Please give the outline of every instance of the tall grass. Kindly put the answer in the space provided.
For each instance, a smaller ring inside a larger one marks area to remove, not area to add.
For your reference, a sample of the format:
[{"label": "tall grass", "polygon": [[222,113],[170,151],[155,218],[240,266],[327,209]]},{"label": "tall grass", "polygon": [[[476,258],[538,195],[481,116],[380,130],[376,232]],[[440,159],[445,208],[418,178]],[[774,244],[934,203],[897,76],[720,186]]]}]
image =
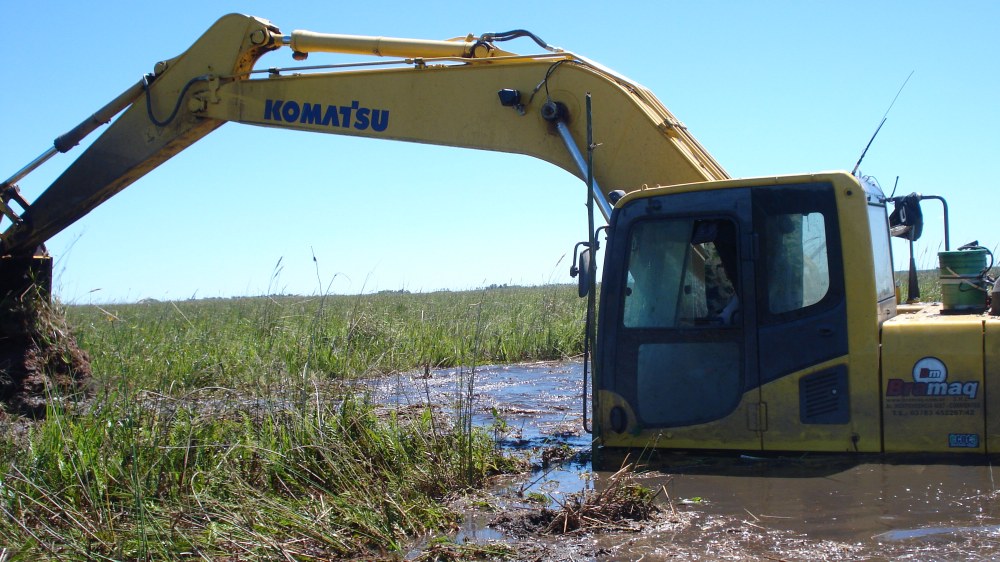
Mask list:
[{"label": "tall grass", "polygon": [[458,366],[471,352],[476,316],[481,314],[484,322],[476,344],[481,362],[500,363],[540,359],[556,359],[576,355],[582,351],[582,303],[569,286],[534,287],[507,287],[480,291],[415,294],[389,292],[358,296],[295,297],[287,296],[171,302],[147,302],[129,305],[72,307],[67,312],[81,345],[91,351],[94,370],[128,372],[131,379],[147,382],[164,378],[179,386],[197,388],[209,382],[223,384],[246,382],[245,377],[276,369],[299,374],[304,368],[338,379],[418,368],[426,364],[435,367]]},{"label": "tall grass", "polygon": [[407,423],[395,415],[379,416],[372,406],[357,398],[320,406],[320,411],[215,404],[194,398],[170,400],[128,397],[126,391],[108,396],[89,416],[70,416],[54,410],[29,438],[28,450],[9,458],[4,483],[2,539],[19,557],[28,558],[41,554],[73,558],[168,559],[187,553],[211,557],[238,554],[244,557],[267,559],[291,556],[332,556],[399,549],[407,537],[451,523],[451,516],[437,501],[451,491],[478,484],[487,475],[503,468],[485,432],[471,432],[469,448],[457,431],[435,436],[428,429],[429,410]]},{"label": "tall grass", "polygon": [[471,366],[457,393],[466,412],[474,389],[475,364],[562,357],[579,353],[581,304],[570,287],[546,287],[429,294],[382,293],[368,296],[283,297],[72,307],[67,312],[81,345],[90,352],[97,385],[96,398],[85,408],[67,409],[52,399],[45,421],[31,423],[8,418],[0,423],[0,539],[13,559],[174,559],[178,558],[303,559],[400,553],[415,536],[452,525],[454,516],[441,503],[447,494],[481,484],[489,474],[509,468],[512,462],[497,451],[485,428],[474,428],[463,415],[450,424],[434,418],[434,410],[392,411],[372,403],[358,377],[426,366]]}]

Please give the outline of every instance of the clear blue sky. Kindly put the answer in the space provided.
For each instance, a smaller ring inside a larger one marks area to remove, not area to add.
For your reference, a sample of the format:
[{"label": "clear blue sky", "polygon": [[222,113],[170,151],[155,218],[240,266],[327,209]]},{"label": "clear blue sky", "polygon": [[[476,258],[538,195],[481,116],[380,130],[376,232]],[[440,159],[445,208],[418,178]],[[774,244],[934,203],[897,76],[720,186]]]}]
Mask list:
[{"label": "clear blue sky", "polygon": [[[997,38],[1000,2],[612,2],[488,3],[385,2],[362,4],[323,2],[38,2],[5,2],[0,9],[5,25],[4,86],[0,91],[4,135],[0,139],[0,173],[5,179],[51,145],[52,141],[152,69],[154,62],[180,54],[223,13],[240,12],[268,18],[282,29],[438,39],[525,27],[552,43],[604,64],[652,90],[734,177],[850,169],[903,81],[914,72],[861,168],[889,190],[900,175],[900,191],[946,195],[951,208],[953,246],[976,238],[993,249],[1000,242],[998,190],[994,165],[1000,154],[1000,42]],[[79,303],[289,293],[462,289],[497,283],[533,284],[569,281],[567,252],[586,234],[582,183],[560,170],[526,157],[229,125],[172,159],[48,243],[56,259],[56,292],[64,302]],[[942,237],[938,207],[924,207],[928,223],[917,260],[922,267],[935,267]],[[31,201],[79,152],[57,157],[19,184]],[[295,64],[288,49],[263,61],[266,66]],[[510,49],[534,53],[533,43],[519,40]],[[897,247],[897,267],[906,266],[901,245]]]}]

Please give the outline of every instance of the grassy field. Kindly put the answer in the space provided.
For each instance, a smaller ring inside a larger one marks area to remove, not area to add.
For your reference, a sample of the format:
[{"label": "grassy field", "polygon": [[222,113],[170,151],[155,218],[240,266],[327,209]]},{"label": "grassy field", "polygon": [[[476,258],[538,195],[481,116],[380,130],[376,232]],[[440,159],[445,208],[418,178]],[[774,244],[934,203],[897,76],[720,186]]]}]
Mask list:
[{"label": "grassy field", "polygon": [[[920,300],[924,302],[939,302],[941,299],[941,287],[938,270],[922,270],[917,272],[917,284],[920,295]],[[895,278],[898,289],[898,294],[903,302],[905,302],[908,294],[908,272],[904,271],[895,273]]]},{"label": "grassy field", "polygon": [[456,404],[446,421],[430,409],[388,413],[367,401],[364,376],[418,368],[561,358],[581,353],[583,305],[573,287],[551,286],[426,294],[385,293],[363,296],[278,297],[71,307],[65,311],[82,347],[89,352],[94,373],[94,399],[82,407],[52,398],[46,420],[32,423],[5,417],[0,440],[0,544],[0,559],[322,559],[332,557],[399,555],[420,535],[446,532],[456,521],[443,502],[449,494],[480,485],[488,475],[513,468],[515,463],[495,447],[487,428],[473,428],[468,421],[468,398],[456,384]]}]

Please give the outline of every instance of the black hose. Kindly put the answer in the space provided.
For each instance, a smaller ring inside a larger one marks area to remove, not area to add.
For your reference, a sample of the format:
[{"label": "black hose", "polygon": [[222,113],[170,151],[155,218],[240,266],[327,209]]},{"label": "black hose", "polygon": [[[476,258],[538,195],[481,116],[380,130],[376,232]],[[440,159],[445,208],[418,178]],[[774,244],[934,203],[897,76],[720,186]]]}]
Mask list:
[{"label": "black hose", "polygon": [[195,82],[202,81],[207,81],[210,77],[205,75],[195,77],[188,81],[182,89],[178,97],[174,107],[168,118],[162,121],[157,119],[153,112],[149,87],[149,81],[144,78],[143,87],[146,93],[146,102],[147,114],[151,122],[159,127],[165,127],[171,123],[175,118],[188,91]]},{"label": "black hose", "polygon": [[498,42],[511,40],[521,37],[529,37],[540,46],[548,51],[553,49],[543,40],[531,32],[523,29],[518,29],[504,32],[483,34],[480,38],[481,41],[494,41]]}]

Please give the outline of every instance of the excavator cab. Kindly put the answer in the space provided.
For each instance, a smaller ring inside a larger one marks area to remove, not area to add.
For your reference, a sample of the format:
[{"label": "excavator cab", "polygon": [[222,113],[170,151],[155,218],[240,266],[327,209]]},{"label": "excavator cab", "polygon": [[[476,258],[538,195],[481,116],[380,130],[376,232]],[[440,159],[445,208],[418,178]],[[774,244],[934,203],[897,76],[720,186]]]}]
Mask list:
[{"label": "excavator cab", "polygon": [[[825,434],[839,426],[844,445],[850,443],[851,406],[846,364],[848,349],[846,298],[835,187],[831,181],[764,185],[760,182],[730,181],[711,189],[678,187],[632,193],[617,205],[611,223],[602,289],[597,366],[598,407],[594,417],[608,446],[769,449],[768,438],[819,426]],[[768,417],[768,404],[800,398],[798,384],[793,392],[776,386],[781,380],[819,365],[826,365],[803,383],[809,388],[841,389],[819,405],[806,401],[792,408],[800,414],[791,420]]]}]

